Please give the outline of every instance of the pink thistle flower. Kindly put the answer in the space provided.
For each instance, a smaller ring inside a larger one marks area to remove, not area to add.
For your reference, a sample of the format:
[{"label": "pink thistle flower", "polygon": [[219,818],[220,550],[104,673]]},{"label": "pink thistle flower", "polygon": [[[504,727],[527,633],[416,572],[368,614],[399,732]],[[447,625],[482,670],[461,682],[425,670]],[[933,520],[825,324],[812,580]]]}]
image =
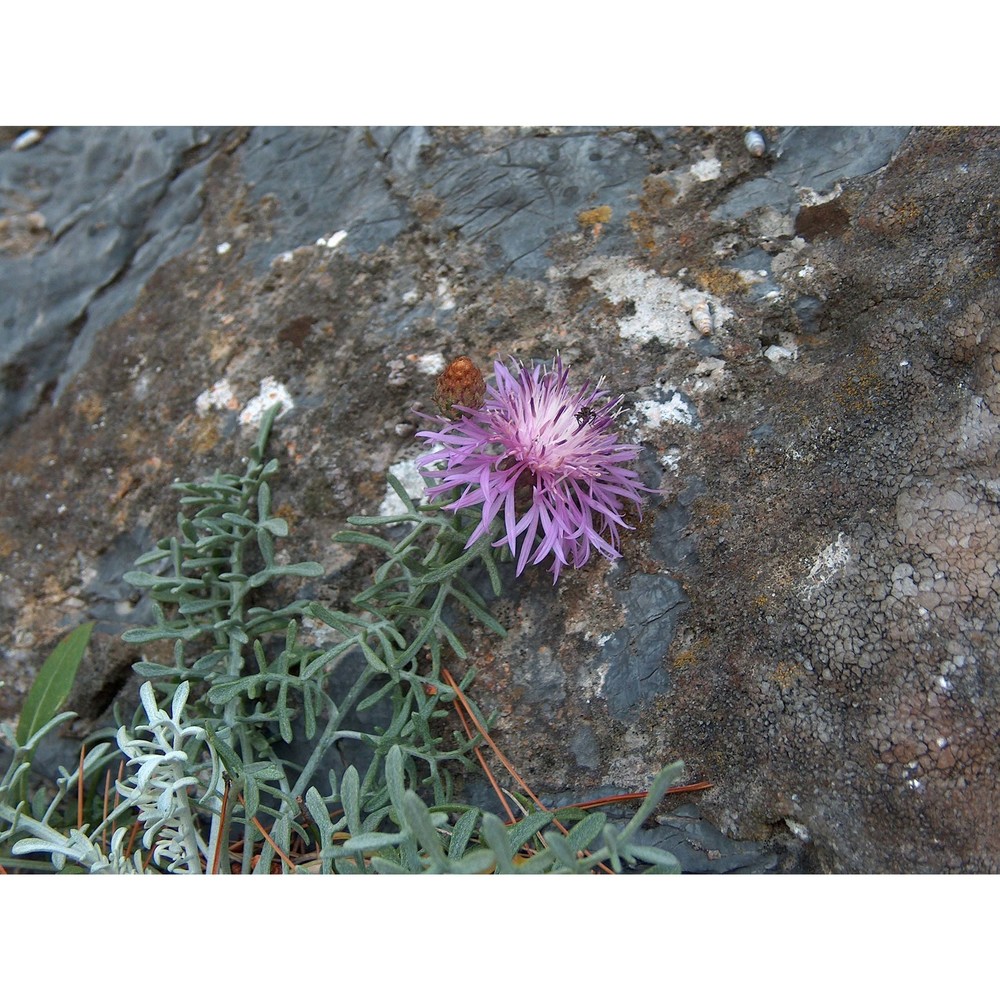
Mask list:
[{"label": "pink thistle flower", "polygon": [[612,425],[622,397],[610,398],[607,392],[588,383],[573,392],[568,385],[568,371],[557,356],[551,368],[539,365],[529,369],[514,361],[512,370],[498,360],[494,365],[495,383],[487,387],[485,399],[479,407],[455,406],[460,415],[454,420],[437,417],[443,428],[418,434],[439,447],[417,460],[426,476],[440,481],[426,490],[431,499],[461,488],[463,493],[444,509],[456,510],[482,504],[482,520],[468,540],[467,549],[487,532],[496,515],[502,513],[505,532],[493,545],[506,546],[517,559],[516,572],[519,576],[529,562],[537,565],[551,553],[554,582],[564,566],[583,567],[594,549],[612,562],[620,557],[618,529],[629,527],[621,517],[626,500],[641,509],[641,492],[651,492],[628,465],[638,456],[639,447],[619,442]]}]

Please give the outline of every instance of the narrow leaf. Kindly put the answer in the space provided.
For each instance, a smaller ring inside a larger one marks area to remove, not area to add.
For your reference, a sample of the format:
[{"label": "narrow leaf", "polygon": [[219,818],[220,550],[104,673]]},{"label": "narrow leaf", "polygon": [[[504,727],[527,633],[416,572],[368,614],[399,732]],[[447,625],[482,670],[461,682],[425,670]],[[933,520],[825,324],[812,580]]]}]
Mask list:
[{"label": "narrow leaf", "polygon": [[388,751],[385,762],[385,773],[388,792],[397,817],[402,818],[402,806],[405,789],[403,759],[402,751],[398,745],[394,745]]},{"label": "narrow leaf", "polygon": [[621,840],[628,840],[642,825],[657,807],[671,785],[677,784],[681,781],[684,770],[684,761],[678,761],[670,765],[665,766],[656,777],[651,788],[633,816],[621,832]]},{"label": "narrow leaf", "polygon": [[390,833],[372,832],[360,834],[351,838],[342,845],[331,852],[334,857],[347,857],[354,853],[367,851],[378,850],[388,847],[392,847],[402,842],[406,838],[406,833]]},{"label": "narrow leaf", "polygon": [[492,851],[484,849],[478,849],[470,852],[460,859],[451,861],[449,870],[453,874],[482,874],[491,871],[496,865],[496,858]]},{"label": "narrow leaf", "polygon": [[86,649],[95,622],[87,622],[78,626],[67,636],[63,638],[45,661],[34,682],[23,707],[16,732],[18,744],[25,745],[33,735],[56,715],[70,693],[76,674]]},{"label": "narrow leaf", "polygon": [[514,868],[512,862],[512,853],[508,839],[506,829],[500,819],[491,813],[487,813],[483,817],[481,827],[484,839],[495,856],[497,871],[508,874],[514,873]]},{"label": "narrow leaf", "polygon": [[210,724],[206,723],[206,736],[207,740],[217,753],[227,773],[233,778],[238,780],[242,777],[244,769],[242,761],[233,748],[224,740],[216,734]]},{"label": "narrow leaf", "polygon": [[553,819],[552,814],[544,811],[539,811],[530,814],[508,829],[508,837],[512,851],[516,851],[526,843],[536,834],[550,824]]},{"label": "narrow leaf", "polygon": [[431,812],[415,792],[407,789],[403,797],[403,811],[406,822],[428,854],[436,870],[442,871],[447,868],[447,860],[440,840],[440,836],[433,822]]},{"label": "narrow leaf", "polygon": [[576,853],[565,838],[560,833],[553,831],[546,837],[548,846],[554,856],[567,870],[575,872],[578,868]]},{"label": "narrow leaf", "polygon": [[480,810],[476,808],[471,808],[460,817],[454,825],[448,852],[450,858],[454,860],[462,857],[465,851],[480,815]]},{"label": "narrow leaf", "polygon": [[352,835],[361,832],[359,786],[359,776],[355,767],[352,765],[347,768],[342,779],[340,793],[348,830]]},{"label": "narrow leaf", "polygon": [[677,858],[671,853],[654,846],[644,845],[629,845],[629,853],[637,859],[655,866],[649,872],[659,874],[666,873],[677,874],[681,873],[681,866]]},{"label": "narrow leaf", "polygon": [[567,838],[571,847],[576,851],[586,850],[596,838],[600,835],[606,824],[606,816],[601,813],[592,813],[572,827]]}]

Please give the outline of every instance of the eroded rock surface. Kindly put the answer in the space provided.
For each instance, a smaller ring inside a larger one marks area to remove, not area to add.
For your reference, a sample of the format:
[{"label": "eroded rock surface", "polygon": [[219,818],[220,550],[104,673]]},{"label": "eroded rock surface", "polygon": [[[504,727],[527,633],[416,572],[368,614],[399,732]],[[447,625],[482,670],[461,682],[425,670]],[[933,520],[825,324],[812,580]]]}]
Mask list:
[{"label": "eroded rock surface", "polygon": [[603,377],[626,396],[621,433],[643,445],[643,479],[664,491],[624,541],[624,559],[565,573],[555,588],[543,567],[513,578],[493,607],[509,636],[469,635],[479,703],[499,713],[495,736],[538,793],[583,798],[596,789],[640,789],[663,763],[683,756],[691,778],[714,783],[672,829],[711,823],[735,839],[771,843],[801,871],[994,871],[1000,864],[998,757],[1000,332],[997,328],[1000,146],[998,130],[770,129],[763,158],[749,155],[739,129],[195,131],[153,133],[52,130],[29,148],[0,152],[0,266],[5,434],[0,439],[0,634],[4,651],[0,715],[13,718],[47,650],[68,627],[90,616],[100,622],[73,705],[90,718],[105,712],[135,656],[116,636],[147,609],[121,579],[131,560],[174,525],[172,482],[231,467],[245,451],[264,398],[284,398],[292,405],[277,423],[272,448],[283,463],[275,494],[292,526],[290,556],[323,562],[329,574],[309,592],[333,602],[358,590],[373,560],[329,541],[349,513],[376,513],[385,501],[384,473],[421,453],[412,410],[430,408],[436,370],[451,356],[550,358],[558,350],[579,379]]}]

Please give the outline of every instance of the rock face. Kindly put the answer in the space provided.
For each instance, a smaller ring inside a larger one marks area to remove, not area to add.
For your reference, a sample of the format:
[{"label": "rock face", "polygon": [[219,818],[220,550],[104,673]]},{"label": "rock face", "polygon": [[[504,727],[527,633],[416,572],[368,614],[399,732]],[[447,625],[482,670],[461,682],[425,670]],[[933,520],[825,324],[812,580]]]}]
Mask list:
[{"label": "rock face", "polygon": [[134,655],[116,636],[147,609],[120,576],[175,520],[169,484],[235,465],[266,399],[286,399],[271,447],[283,464],[276,497],[292,526],[291,558],[319,560],[330,573],[310,593],[332,602],[360,590],[372,561],[329,540],[350,513],[376,513],[385,501],[384,473],[421,453],[413,409],[429,409],[437,370],[452,356],[550,358],[559,351],[577,380],[601,378],[626,397],[620,430],[643,447],[643,479],[663,491],[624,540],[624,559],[564,573],[555,589],[543,566],[512,578],[493,607],[509,636],[469,635],[479,704],[499,713],[494,736],[539,794],[641,788],[662,764],[682,756],[691,778],[714,783],[695,800],[702,817],[732,837],[778,845],[801,871],[993,871],[1000,867],[1000,581],[1000,418],[998,301],[1000,138],[998,130],[760,129],[768,149],[756,158],[737,129],[197,131],[52,130],[31,146],[0,152],[0,292],[3,435],[0,439],[1,717],[13,718],[46,652],[66,629],[89,616],[99,623],[73,708],[98,718],[127,678]]}]

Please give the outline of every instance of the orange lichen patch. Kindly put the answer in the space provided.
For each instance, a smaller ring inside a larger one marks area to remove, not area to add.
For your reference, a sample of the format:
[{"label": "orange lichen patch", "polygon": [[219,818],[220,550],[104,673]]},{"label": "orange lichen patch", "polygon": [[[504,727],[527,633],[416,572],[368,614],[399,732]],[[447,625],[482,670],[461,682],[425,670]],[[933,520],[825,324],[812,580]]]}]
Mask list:
[{"label": "orange lichen patch", "polygon": [[673,659],[673,665],[675,669],[682,670],[687,669],[696,665],[698,661],[697,653],[692,649],[686,649],[678,653]]},{"label": "orange lichen patch", "polygon": [[168,439],[168,443],[171,448],[180,446],[185,450],[197,454],[204,454],[212,450],[221,438],[218,420],[212,413],[202,417],[191,415],[185,417],[178,423]]},{"label": "orange lichen patch", "polygon": [[700,500],[696,502],[696,507],[708,526],[716,527],[729,521],[733,513],[733,508],[731,504],[724,501]]},{"label": "orange lichen patch", "polygon": [[104,404],[99,394],[95,392],[89,392],[81,395],[75,402],[73,406],[74,412],[87,422],[92,424],[98,422],[105,412]]},{"label": "orange lichen patch", "polygon": [[109,496],[109,500],[112,506],[116,505],[122,500],[140,484],[140,478],[131,468],[120,470],[118,474],[115,489]]},{"label": "orange lichen patch", "polygon": [[676,190],[665,174],[648,176],[644,182],[638,210],[630,213],[627,222],[629,228],[633,231],[640,246],[648,252],[654,252],[658,245],[658,240],[664,239],[663,221],[673,208],[676,198]]},{"label": "orange lichen patch", "polygon": [[279,505],[273,512],[273,516],[284,519],[288,524],[290,529],[294,529],[299,516],[295,508],[286,502]]},{"label": "orange lichen patch", "polygon": [[611,206],[607,205],[602,205],[594,208],[582,211],[578,213],[577,220],[580,225],[584,227],[596,227],[607,223],[611,220],[613,213]]},{"label": "orange lichen patch", "polygon": [[872,232],[884,235],[897,235],[916,226],[925,218],[926,206],[913,198],[905,198],[898,202],[887,201],[879,205],[877,211],[868,213],[860,217],[858,221],[859,225]]},{"label": "orange lichen patch", "polygon": [[458,405],[475,409],[482,405],[486,391],[485,381],[479,369],[468,356],[460,356],[452,361],[437,378],[434,400],[445,417],[453,418],[458,415],[454,408]]},{"label": "orange lichen patch", "polygon": [[697,272],[694,276],[696,283],[700,289],[716,296],[720,296],[728,294],[741,294],[746,292],[749,286],[745,279],[736,271],[728,268],[716,267]]}]

